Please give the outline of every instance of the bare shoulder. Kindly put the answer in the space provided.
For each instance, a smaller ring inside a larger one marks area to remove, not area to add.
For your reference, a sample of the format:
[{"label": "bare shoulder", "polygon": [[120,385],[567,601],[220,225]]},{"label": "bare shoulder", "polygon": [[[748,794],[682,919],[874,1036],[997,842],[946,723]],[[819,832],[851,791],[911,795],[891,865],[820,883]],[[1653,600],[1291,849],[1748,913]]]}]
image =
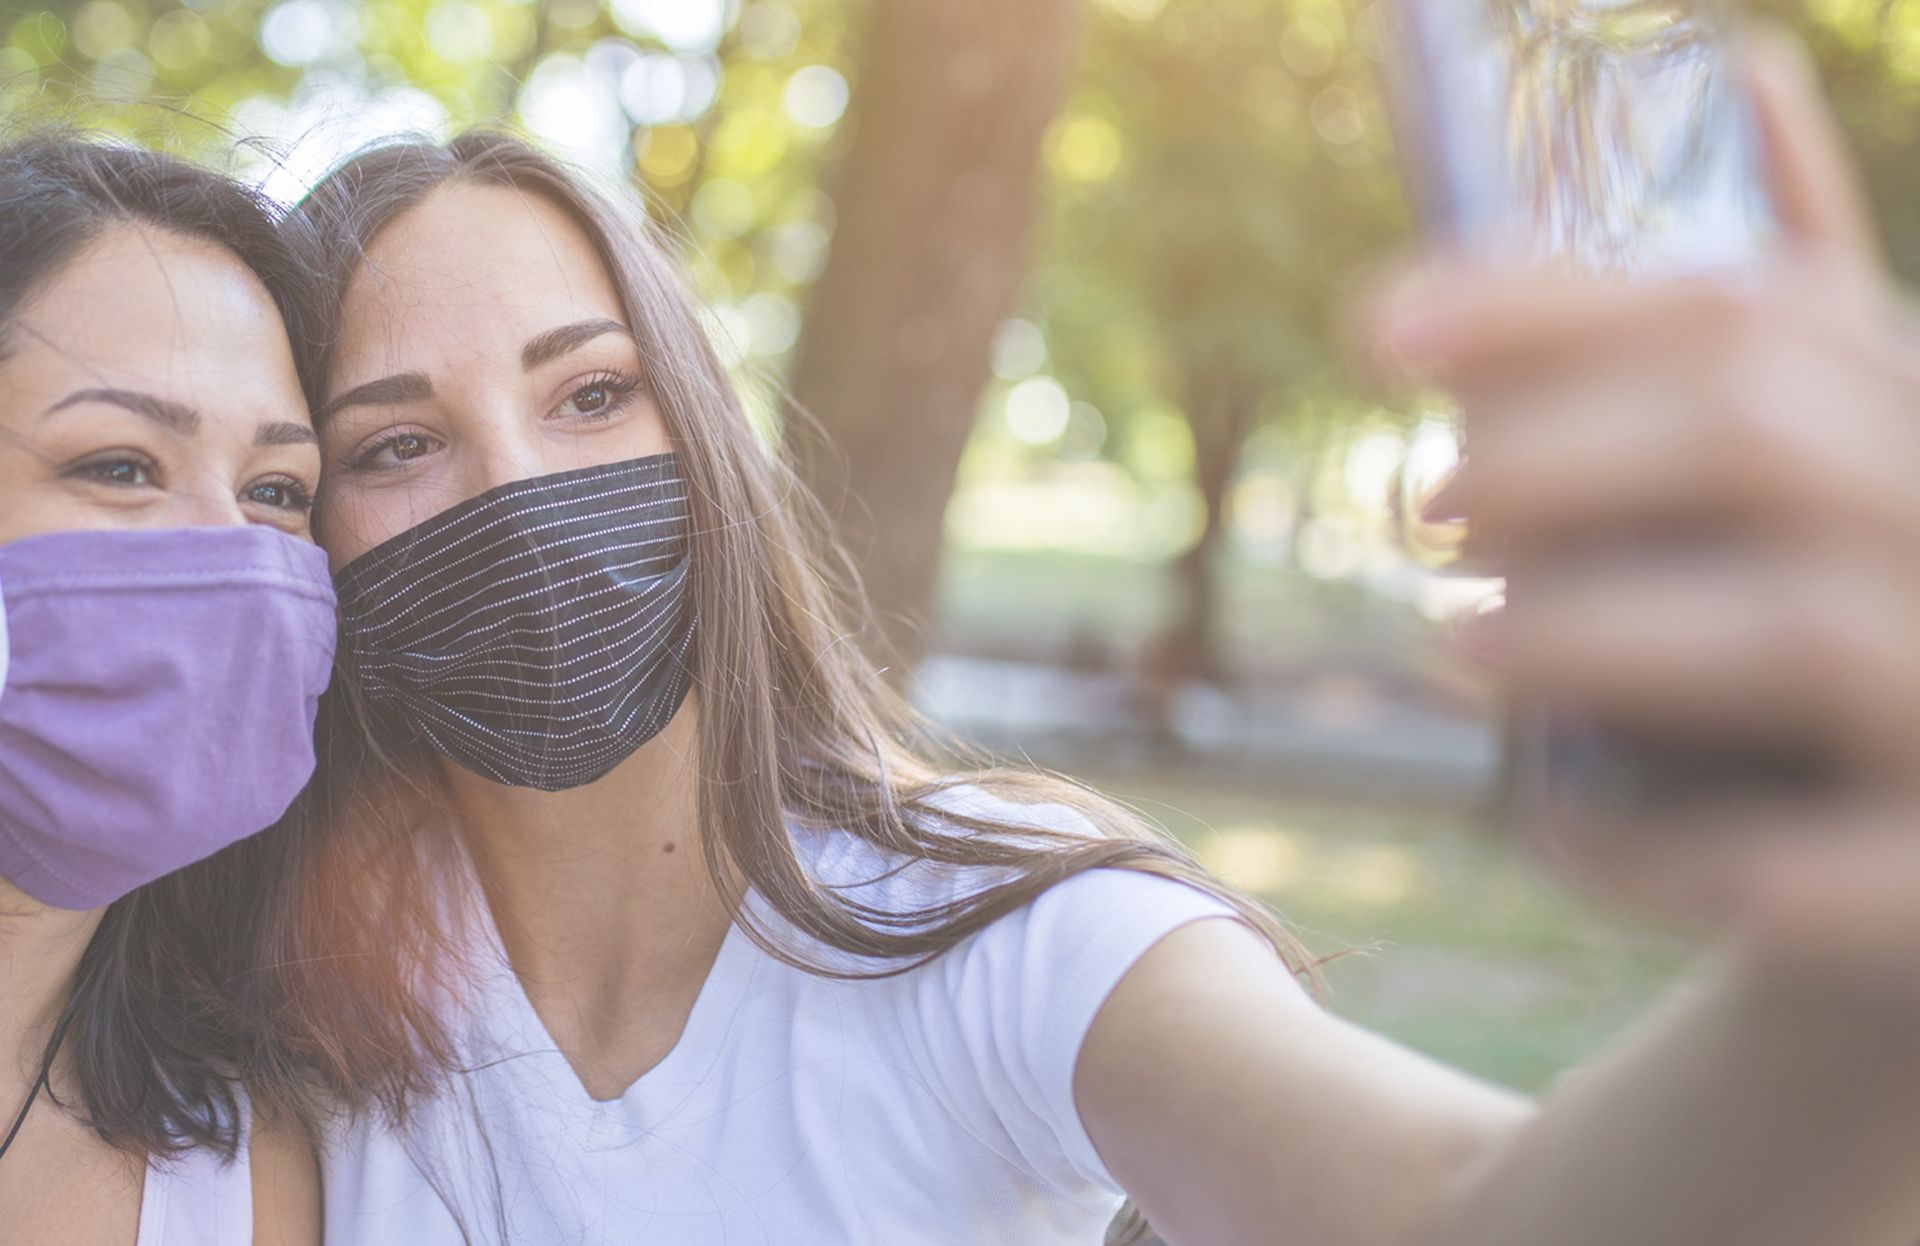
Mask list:
[{"label": "bare shoulder", "polygon": [[322,1215],[320,1172],[317,1156],[309,1136],[293,1122],[261,1118],[255,1124],[249,1148],[254,1217],[253,1246],[317,1246],[321,1239]]}]

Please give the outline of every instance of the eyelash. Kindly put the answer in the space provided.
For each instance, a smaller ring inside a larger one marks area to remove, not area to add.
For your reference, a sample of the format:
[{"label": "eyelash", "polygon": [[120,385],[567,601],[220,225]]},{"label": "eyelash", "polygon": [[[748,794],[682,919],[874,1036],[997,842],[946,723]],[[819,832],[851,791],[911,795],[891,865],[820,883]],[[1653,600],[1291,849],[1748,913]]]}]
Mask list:
[{"label": "eyelash", "polygon": [[[80,462],[69,468],[66,475],[101,484],[111,488],[148,488],[158,486],[161,470],[158,463],[148,456],[121,450]],[[301,482],[289,476],[276,476],[256,481],[249,485],[243,497],[260,488],[275,487],[285,490],[291,499],[287,505],[271,508],[302,513],[310,512],[314,503],[313,491]],[[108,469],[131,466],[148,479],[141,482],[112,480],[103,474]]]},{"label": "eyelash", "polygon": [[301,482],[291,477],[282,476],[255,481],[248,489],[248,493],[261,488],[274,487],[283,489],[291,496],[288,505],[272,508],[300,513],[310,513],[314,505],[314,492]]},{"label": "eyelash", "polygon": [[349,470],[357,472],[401,470],[408,460],[402,460],[392,464],[376,465],[375,460],[383,453],[404,441],[432,442],[436,440],[424,433],[403,429],[395,429],[383,434],[372,443],[347,460],[345,466]]},{"label": "eyelash", "polygon": [[[610,370],[592,376],[569,392],[561,405],[574,401],[584,392],[597,389],[608,391],[608,397],[604,406],[594,412],[583,412],[574,417],[584,422],[597,423],[610,419],[626,407],[634,395],[642,390],[644,382],[638,377],[618,370]],[[387,432],[348,459],[344,465],[348,470],[357,472],[397,470],[406,462],[376,466],[375,459],[401,442],[406,440],[435,441],[430,436],[419,432],[398,429]]]},{"label": "eyelash", "polygon": [[[161,473],[159,464],[149,456],[129,451],[114,451],[84,460],[71,466],[65,473],[68,477],[83,479],[113,488],[137,488],[152,487]],[[131,482],[112,480],[102,474],[103,470],[130,465],[150,479],[143,482]]]},{"label": "eyelash", "polygon": [[561,405],[574,401],[581,393],[599,388],[608,392],[607,402],[601,409],[590,413],[581,413],[574,418],[589,422],[600,422],[611,418],[625,408],[633,396],[643,388],[643,382],[639,377],[618,370],[610,370],[592,376],[571,391]]}]

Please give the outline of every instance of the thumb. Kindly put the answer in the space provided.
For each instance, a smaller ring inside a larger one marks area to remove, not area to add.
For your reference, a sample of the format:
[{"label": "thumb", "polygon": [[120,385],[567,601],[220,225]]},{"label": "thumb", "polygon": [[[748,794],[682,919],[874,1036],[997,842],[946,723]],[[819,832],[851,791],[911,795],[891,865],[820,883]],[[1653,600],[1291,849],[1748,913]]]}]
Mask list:
[{"label": "thumb", "polygon": [[1828,105],[1808,52],[1792,34],[1777,28],[1763,26],[1747,35],[1743,59],[1775,214],[1794,242],[1861,265],[1879,267],[1882,261],[1877,231],[1840,131]]}]

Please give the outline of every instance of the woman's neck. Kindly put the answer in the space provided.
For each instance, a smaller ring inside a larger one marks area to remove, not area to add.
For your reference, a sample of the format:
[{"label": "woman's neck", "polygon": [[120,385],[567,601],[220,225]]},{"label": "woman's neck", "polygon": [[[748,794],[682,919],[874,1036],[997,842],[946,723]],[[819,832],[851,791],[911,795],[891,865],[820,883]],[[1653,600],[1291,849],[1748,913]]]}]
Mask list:
[{"label": "woman's neck", "polygon": [[101,921],[104,910],[78,912],[51,908],[33,899],[0,878],[0,1113],[9,1115],[38,1076],[46,1044],[60,1012],[68,1000],[83,953]]},{"label": "woman's neck", "polygon": [[604,778],[588,786],[555,793],[498,785],[448,765],[448,786],[460,829],[474,860],[505,949],[533,1004],[591,1092],[605,1098],[617,1093],[671,1048],[733,919],[704,863],[698,818],[698,704],[690,696],[665,730]]}]

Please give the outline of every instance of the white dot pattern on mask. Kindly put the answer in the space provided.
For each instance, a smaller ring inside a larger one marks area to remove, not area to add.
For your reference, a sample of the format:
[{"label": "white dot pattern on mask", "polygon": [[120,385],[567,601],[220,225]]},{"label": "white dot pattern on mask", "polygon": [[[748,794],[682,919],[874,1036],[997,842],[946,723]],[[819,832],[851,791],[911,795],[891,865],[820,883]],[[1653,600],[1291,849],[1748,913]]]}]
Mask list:
[{"label": "white dot pattern on mask", "polygon": [[674,455],[667,454],[515,482],[462,503],[357,558],[337,578],[344,624],[343,653],[385,730],[420,740],[467,769],[501,783],[555,791],[597,780],[665,727],[687,692],[697,616],[689,596],[689,518],[686,487]]}]

